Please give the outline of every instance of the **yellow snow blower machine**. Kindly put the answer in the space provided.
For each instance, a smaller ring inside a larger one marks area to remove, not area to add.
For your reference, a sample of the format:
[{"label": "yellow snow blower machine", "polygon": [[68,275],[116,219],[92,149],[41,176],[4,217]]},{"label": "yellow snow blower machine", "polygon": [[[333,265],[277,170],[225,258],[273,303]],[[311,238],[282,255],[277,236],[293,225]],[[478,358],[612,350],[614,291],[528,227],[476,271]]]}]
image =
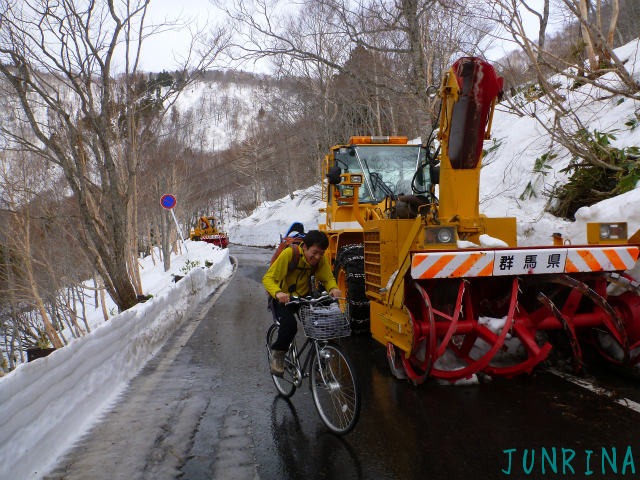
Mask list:
[{"label": "yellow snow blower machine", "polygon": [[346,309],[353,325],[368,329],[373,338],[385,346],[391,372],[418,385],[431,376],[453,382],[479,374],[510,377],[530,371],[548,357],[557,336],[571,354],[576,369],[580,368],[587,345],[612,363],[630,365],[640,360],[640,286],[628,273],[637,262],[639,250],[637,233],[628,239],[626,222],[587,224],[587,245],[572,245],[549,232],[550,244],[537,247],[517,247],[516,218],[491,218],[479,213],[479,187],[484,141],[489,138],[495,105],[502,90],[502,81],[490,64],[476,57],[464,57],[455,62],[445,75],[439,91],[441,106],[437,136],[439,147],[409,143],[406,137],[352,137],[347,144],[333,146],[323,163],[326,221],[321,227],[331,239],[327,254],[333,263],[339,286],[347,295]]},{"label": "yellow snow blower machine", "polygon": [[197,241],[202,241],[213,244],[222,248],[227,248],[229,243],[228,237],[226,233],[219,230],[217,226],[217,219],[213,216],[201,216],[198,220],[195,226],[190,229],[190,240]]}]

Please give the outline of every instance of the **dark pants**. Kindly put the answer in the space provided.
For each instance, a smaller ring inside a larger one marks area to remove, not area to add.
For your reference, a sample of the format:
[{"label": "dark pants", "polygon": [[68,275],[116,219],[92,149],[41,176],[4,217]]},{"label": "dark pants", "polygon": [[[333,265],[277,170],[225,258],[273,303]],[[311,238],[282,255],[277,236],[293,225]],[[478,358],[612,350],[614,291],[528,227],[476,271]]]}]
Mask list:
[{"label": "dark pants", "polygon": [[275,342],[271,346],[272,350],[276,350],[287,351],[297,332],[297,323],[294,314],[300,306],[293,305],[286,306],[274,299],[271,302],[272,312],[279,323],[278,336]]}]

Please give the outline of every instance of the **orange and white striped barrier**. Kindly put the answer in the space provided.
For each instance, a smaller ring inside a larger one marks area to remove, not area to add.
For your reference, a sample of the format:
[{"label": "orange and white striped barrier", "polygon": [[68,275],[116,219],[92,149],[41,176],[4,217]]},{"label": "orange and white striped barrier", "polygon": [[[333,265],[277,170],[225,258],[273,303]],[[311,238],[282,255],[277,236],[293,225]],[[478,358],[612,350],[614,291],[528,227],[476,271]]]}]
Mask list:
[{"label": "orange and white striped barrier", "polygon": [[635,246],[590,246],[588,247],[576,247],[537,249],[478,250],[418,252],[412,255],[411,274],[413,279],[450,278],[565,273],[623,271],[632,268],[638,259],[639,248]]}]

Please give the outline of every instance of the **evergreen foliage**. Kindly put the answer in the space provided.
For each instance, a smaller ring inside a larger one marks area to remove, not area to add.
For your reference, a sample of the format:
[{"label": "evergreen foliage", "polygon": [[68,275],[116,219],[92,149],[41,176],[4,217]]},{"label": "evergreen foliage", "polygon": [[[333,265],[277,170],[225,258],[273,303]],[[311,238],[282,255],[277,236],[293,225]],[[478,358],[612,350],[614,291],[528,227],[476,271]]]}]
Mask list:
[{"label": "evergreen foliage", "polygon": [[640,178],[640,148],[636,146],[625,147],[621,149],[612,146],[611,141],[616,139],[614,133],[600,132],[596,130],[592,134],[583,129],[576,135],[581,143],[587,146],[590,152],[600,159],[601,163],[597,165],[574,157],[570,163],[562,172],[570,174],[568,182],[564,185],[558,186],[551,195],[555,200],[551,213],[562,218],[575,219],[575,214],[578,209],[621,194],[635,188]]}]

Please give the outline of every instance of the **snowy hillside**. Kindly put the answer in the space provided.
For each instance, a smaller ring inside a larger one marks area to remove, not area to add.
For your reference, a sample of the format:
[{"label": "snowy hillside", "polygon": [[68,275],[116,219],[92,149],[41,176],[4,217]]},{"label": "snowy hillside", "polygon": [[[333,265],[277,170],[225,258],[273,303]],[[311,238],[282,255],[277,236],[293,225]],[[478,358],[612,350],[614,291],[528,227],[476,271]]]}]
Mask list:
[{"label": "snowy hillside", "polygon": [[261,82],[257,79],[252,82],[235,81],[231,79],[202,79],[195,82],[187,87],[180,95],[175,105],[185,126],[190,145],[204,151],[220,151],[229,148],[231,143],[243,140],[251,128],[260,109],[267,109],[273,99],[284,94],[279,89],[268,82]]}]

